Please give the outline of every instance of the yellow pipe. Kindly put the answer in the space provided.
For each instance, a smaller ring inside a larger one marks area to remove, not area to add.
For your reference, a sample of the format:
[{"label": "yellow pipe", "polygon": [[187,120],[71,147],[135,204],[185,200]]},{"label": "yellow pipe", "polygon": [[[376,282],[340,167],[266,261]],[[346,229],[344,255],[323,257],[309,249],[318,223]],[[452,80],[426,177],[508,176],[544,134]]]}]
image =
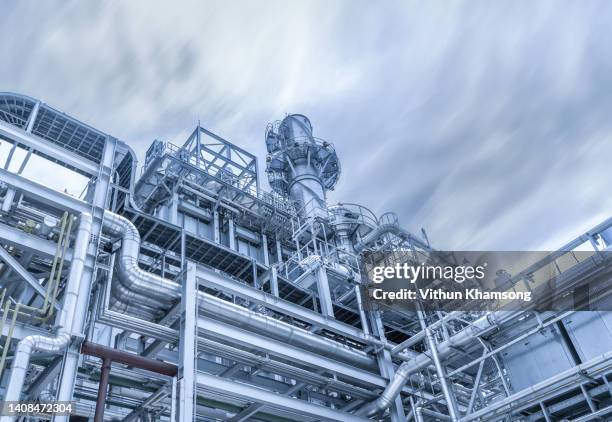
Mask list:
[{"label": "yellow pipe", "polygon": [[72,225],[74,220],[70,215],[69,220],[65,238],[59,266],[57,273],[57,278],[51,298],[51,304],[48,310],[47,318],[53,314],[59,286],[62,272],[64,261],[70,241],[70,233],[72,229]]},{"label": "yellow pipe", "polygon": [[53,261],[50,275],[49,280],[46,291],[44,303],[42,309],[44,314],[46,313],[49,300],[49,295],[53,287],[54,282],[55,278],[55,273],[57,268],[57,264],[61,250],[61,245],[63,242],[68,215],[66,211],[62,217],[62,224],[58,238],[55,255]]}]

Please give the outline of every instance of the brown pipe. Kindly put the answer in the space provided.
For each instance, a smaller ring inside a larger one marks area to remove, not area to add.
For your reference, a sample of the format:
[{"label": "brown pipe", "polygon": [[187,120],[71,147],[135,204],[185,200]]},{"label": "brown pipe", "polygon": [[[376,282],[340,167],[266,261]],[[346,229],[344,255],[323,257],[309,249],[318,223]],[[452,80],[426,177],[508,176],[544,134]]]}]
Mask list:
[{"label": "brown pipe", "polygon": [[177,366],[166,362],[141,356],[98,344],[85,341],[81,347],[81,353],[103,359],[108,358],[112,361],[130,366],[173,377],[177,375],[178,371]]},{"label": "brown pipe", "polygon": [[111,368],[111,359],[106,356],[103,360],[96,403],[95,413],[94,418],[94,422],[103,422],[104,420],[105,401],[106,401],[109,379]]}]

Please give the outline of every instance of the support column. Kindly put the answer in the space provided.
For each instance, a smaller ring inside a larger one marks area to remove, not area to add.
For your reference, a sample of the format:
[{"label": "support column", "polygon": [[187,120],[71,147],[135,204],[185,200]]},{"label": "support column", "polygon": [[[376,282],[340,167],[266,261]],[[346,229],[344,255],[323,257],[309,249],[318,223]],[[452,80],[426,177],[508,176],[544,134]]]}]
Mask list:
[{"label": "support column", "polygon": [[277,238],[276,243],[276,248],[277,262],[281,263],[282,261],[283,263],[282,254],[282,249],[280,241]]},{"label": "support column", "polygon": [[28,119],[26,130],[27,133],[32,133],[33,127],[39,111],[41,103],[40,101],[37,101]]},{"label": "support column", "polygon": [[272,266],[274,267],[271,267],[271,273],[270,282],[271,290],[272,294],[276,297],[279,297],[278,276],[277,270],[276,266]]},{"label": "support column", "polygon": [[[395,370],[390,351],[386,348],[382,348],[377,357],[380,373],[384,377],[389,378],[390,383],[392,381],[395,375]],[[398,394],[390,408],[389,411],[391,422],[406,422],[406,417],[403,408],[403,404],[401,400],[401,395]],[[381,342],[386,343],[387,341],[384,333],[384,329],[379,311],[373,311],[369,313],[371,320],[373,333],[379,338]]]},{"label": "support column", "polygon": [[363,307],[361,292],[360,285],[358,284],[354,286],[357,305],[360,316],[360,320],[364,334],[369,335],[370,333],[367,317],[365,311]]},{"label": "support column", "polygon": [[220,230],[219,217],[220,217],[219,213],[216,209],[213,213],[213,228],[214,234],[213,232],[215,244],[216,243],[220,243]]},{"label": "support column", "polygon": [[16,191],[12,188],[9,188],[6,193],[3,201],[1,209],[3,213],[7,213],[10,211],[15,195]]},{"label": "support column", "polygon": [[186,267],[186,271],[183,283],[181,302],[181,320],[179,354],[179,363],[178,386],[179,390],[178,401],[179,399],[177,420],[184,422],[188,422],[193,420],[195,415],[195,398],[194,394],[195,388],[195,373],[196,369],[195,364],[196,340],[196,315],[197,307],[195,290],[197,290],[196,281],[196,265],[192,262],[187,262]]},{"label": "support column", "polygon": [[111,360],[108,358],[104,358],[102,365],[97,396],[95,412],[94,418],[94,422],[104,422],[104,413],[110,374],[111,366]]},{"label": "support column", "polygon": [[441,388],[444,396],[451,421],[455,422],[460,420],[460,416],[454,394],[451,387],[448,382],[445,369],[439,357],[437,349],[437,345],[433,335],[425,320],[425,313],[422,311],[418,311],[419,318],[421,327],[424,331],[427,340],[430,353],[435,366]]},{"label": "support column", "polygon": [[334,318],[333,308],[326,269],[321,265],[317,270],[316,276],[317,278],[317,286],[322,314]]},{"label": "support column", "polygon": [[263,254],[264,264],[269,267],[270,261],[269,263],[268,243],[267,235],[262,233],[262,244]]},{"label": "support column", "polygon": [[229,214],[229,230],[228,228],[229,245],[230,249],[235,250],[236,250],[236,246],[235,227],[234,218],[233,214]]},{"label": "support column", "polygon": [[179,198],[178,193],[174,192],[171,202],[168,206],[168,221],[172,224],[177,225],[178,223],[178,212]]}]

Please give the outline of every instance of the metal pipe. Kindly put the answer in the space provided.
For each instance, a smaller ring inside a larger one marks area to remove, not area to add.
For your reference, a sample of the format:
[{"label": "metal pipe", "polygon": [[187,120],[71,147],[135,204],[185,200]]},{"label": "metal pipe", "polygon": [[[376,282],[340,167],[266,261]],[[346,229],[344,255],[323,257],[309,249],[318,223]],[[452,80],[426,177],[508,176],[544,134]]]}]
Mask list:
[{"label": "metal pipe", "polygon": [[178,371],[177,366],[166,362],[141,356],[87,341],[84,341],[81,347],[81,353],[86,355],[93,356],[103,359],[109,359],[115,362],[172,377],[177,375]]},{"label": "metal pipe", "polygon": [[[375,359],[366,353],[352,348],[335,341],[321,337],[314,333],[225,301],[203,292],[199,292],[199,303],[203,312],[208,313],[216,319],[223,319],[234,324],[305,348],[341,360],[353,363],[366,368],[373,368],[377,365]],[[106,210],[104,227],[122,238],[122,247],[116,268],[124,286],[139,294],[132,297],[136,303],[140,296],[153,296],[162,301],[169,302],[180,298],[180,285],[172,281],[147,272],[138,267],[138,257],[140,245],[140,237],[136,228],[129,220]]]},{"label": "metal pipe", "polygon": [[[393,402],[402,389],[409,376],[431,365],[430,357],[425,354],[418,354],[404,362],[399,366],[393,379],[379,398],[372,402],[361,408],[357,413],[363,415],[372,416],[387,409]],[[489,313],[475,321],[469,326],[446,341],[442,342],[437,347],[439,358],[444,359],[453,352],[453,348],[464,346],[500,324],[509,320],[520,316],[523,312],[509,312],[499,311],[497,312]]]},{"label": "metal pipe", "polygon": [[[77,310],[77,301],[92,225],[92,216],[88,213],[81,213],[80,222],[77,232],[72,262],[64,295],[64,302],[62,308],[57,317],[59,331],[55,337],[49,337],[38,335],[27,336],[20,341],[16,350],[4,400],[9,401],[18,401],[22,391],[31,353],[36,350],[52,353],[57,353],[66,348],[71,341],[74,318],[75,314],[86,313],[86,308]],[[11,416],[3,416],[0,421],[4,422],[14,420]]]},{"label": "metal pipe", "polygon": [[246,330],[265,335],[335,359],[345,361],[366,368],[372,369],[376,367],[376,362],[374,358],[366,353],[342,344],[336,341],[324,338],[310,331],[296,327],[268,316],[254,312],[241,306],[223,300],[203,292],[199,292],[199,300],[200,312],[215,318],[227,321]]},{"label": "metal pipe", "polygon": [[[398,344],[391,349],[392,357],[400,353],[404,350],[418,343],[426,338],[425,331],[423,328],[422,330],[401,343]],[[447,322],[463,315],[463,313],[458,311],[453,311],[446,314],[440,319],[429,325],[429,329],[435,329]]]},{"label": "metal pipe", "polygon": [[[79,282],[74,299],[75,301],[75,312],[71,312],[71,330],[73,334],[81,335],[86,317],[89,300],[89,293],[91,285],[92,277],[90,273],[84,275],[84,271],[86,264],[86,259],[90,242],[93,220],[92,215],[88,213],[82,213],[74,248],[73,258],[70,269],[69,279],[73,276],[78,278]],[[72,397],[79,359],[79,355],[73,351],[69,351],[65,357],[63,369],[59,386],[58,397],[58,401],[70,401]],[[80,229],[83,224],[87,226],[86,230]]]},{"label": "metal pipe", "polygon": [[612,350],[577,366],[573,367],[545,380],[494,403],[478,411],[463,417],[460,421],[467,422],[477,420],[489,419],[487,416],[501,411],[503,415],[508,416],[518,409],[520,401],[525,399],[529,402],[536,402],[540,399],[537,395],[542,393],[545,389],[551,387],[558,390],[563,387],[562,382],[570,380],[574,377],[582,380],[585,377],[595,377],[597,373],[610,370],[610,365],[612,361]]},{"label": "metal pipe", "polygon": [[138,259],[140,247],[140,236],[136,227],[126,218],[106,210],[104,214],[104,228],[108,231],[116,235],[121,236],[122,245],[119,259],[116,262],[117,273],[123,284],[127,288],[142,295],[155,298],[162,301],[179,297],[181,292],[179,284],[143,270],[138,266]]},{"label": "metal pipe", "polygon": [[425,329],[429,347],[439,380],[449,413],[451,421],[456,422],[459,420],[459,414],[456,401],[451,388],[448,383],[445,371],[438,354],[437,347],[434,338],[430,329],[426,327],[425,323],[422,319],[422,324]]},{"label": "metal pipe", "polygon": [[94,417],[94,422],[104,422],[104,415],[105,405],[110,374],[111,368],[111,361],[109,357],[105,357],[102,364],[99,383]]},{"label": "metal pipe", "polygon": [[423,409],[422,407],[418,406],[415,410],[415,418],[416,422],[424,422]]},{"label": "metal pipe", "polygon": [[445,421],[451,421],[451,418],[447,415],[428,409],[421,407],[420,410],[421,414],[430,416],[436,419],[439,419]]},{"label": "metal pipe", "polygon": [[411,243],[425,250],[431,250],[431,248],[423,241],[404,229],[394,224],[382,224],[369,233],[358,243],[354,247],[355,251],[358,253],[364,250],[368,244],[387,234],[394,234],[407,240]]},{"label": "metal pipe", "polygon": [[360,286],[355,284],[354,288],[354,292],[357,304],[357,308],[359,312],[362,330],[366,336],[370,335],[370,331],[368,323],[368,319],[365,312],[362,301]]},{"label": "metal pipe", "polygon": [[116,279],[114,279],[111,285],[111,293],[114,301],[113,306],[115,308],[132,313],[140,311],[146,315],[156,315],[163,314],[165,309],[169,306],[167,300],[165,303],[146,296],[142,295],[130,290],[124,286]]}]

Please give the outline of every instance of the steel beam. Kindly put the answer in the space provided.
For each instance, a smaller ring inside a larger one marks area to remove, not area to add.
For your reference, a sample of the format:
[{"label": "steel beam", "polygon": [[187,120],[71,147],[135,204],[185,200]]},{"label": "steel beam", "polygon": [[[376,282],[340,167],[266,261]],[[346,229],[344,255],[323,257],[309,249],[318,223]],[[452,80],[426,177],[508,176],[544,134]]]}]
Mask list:
[{"label": "steel beam", "polygon": [[0,121],[0,136],[14,143],[18,143],[27,149],[31,149],[41,154],[54,159],[70,167],[77,169],[82,172],[93,176],[97,174],[99,169],[99,164],[86,158],[71,152],[39,137],[26,132],[5,122]]},{"label": "steel beam", "polygon": [[[22,250],[36,254],[37,256],[46,257],[52,257],[56,254],[57,246],[56,242],[49,241],[37,236],[23,232],[22,230],[0,223],[0,239],[5,243],[17,247]],[[69,262],[72,258],[72,251],[68,250],[63,260]]]},{"label": "steel beam", "polygon": [[[44,298],[46,295],[46,291],[37,279],[36,279],[8,252],[5,248],[0,246],[0,260],[4,262],[16,273],[25,281],[27,282],[29,286],[41,296]],[[56,309],[60,309],[59,305],[56,301],[55,306]]]},{"label": "steel beam", "polygon": [[221,322],[205,317],[199,317],[198,325],[200,333],[208,337],[212,337],[249,347],[261,349],[274,356],[312,366],[316,368],[326,370],[346,378],[372,386],[385,387],[388,383],[383,377],[351,365],[318,355],[303,349],[289,345],[283,342],[261,336],[250,331],[243,330]]},{"label": "steel beam", "polygon": [[209,374],[200,372],[196,377],[199,391],[204,395],[208,392],[219,393],[223,395],[228,395],[249,401],[253,401],[264,404],[268,407],[272,408],[281,409],[285,411],[307,416],[341,422],[367,422],[370,420],[333,409],[290,397],[284,396],[280,394],[242,383],[235,382]]},{"label": "steel beam", "polygon": [[367,342],[370,340],[362,331],[354,327],[336,320],[332,319],[291,302],[279,298],[267,293],[231,279],[216,271],[198,265],[197,273],[200,283],[205,286],[252,301],[260,305],[316,326],[323,327],[338,334],[345,336],[358,341]]},{"label": "steel beam", "polygon": [[90,212],[92,207],[90,204],[45,186],[3,169],[0,169],[0,181],[1,181],[18,190],[25,194],[26,197],[32,198],[39,202],[43,203],[54,209],[58,209],[71,212],[75,214],[80,214],[84,212]]}]

